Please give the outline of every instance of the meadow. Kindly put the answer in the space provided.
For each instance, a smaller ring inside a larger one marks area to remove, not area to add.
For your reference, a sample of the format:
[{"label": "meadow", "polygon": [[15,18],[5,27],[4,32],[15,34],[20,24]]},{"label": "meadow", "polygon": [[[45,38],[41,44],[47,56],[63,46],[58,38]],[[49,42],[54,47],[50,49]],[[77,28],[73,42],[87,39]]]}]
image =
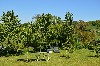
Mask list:
[{"label": "meadow", "polygon": [[[44,60],[38,61],[34,61],[35,57],[36,59],[35,54],[38,54],[36,53],[29,53],[28,55],[28,59],[31,61],[27,62],[25,61],[26,59],[26,52],[24,55],[14,56],[4,57],[0,57],[0,66],[100,66],[100,57],[98,58],[94,55],[96,55],[96,53],[87,49],[80,49],[75,51],[72,53],[67,54],[69,55],[69,58],[63,57],[62,56],[65,52],[65,50],[60,50],[60,53],[51,53],[50,56],[50,60],[48,61],[42,61]],[[65,56],[67,56],[66,54]]]}]

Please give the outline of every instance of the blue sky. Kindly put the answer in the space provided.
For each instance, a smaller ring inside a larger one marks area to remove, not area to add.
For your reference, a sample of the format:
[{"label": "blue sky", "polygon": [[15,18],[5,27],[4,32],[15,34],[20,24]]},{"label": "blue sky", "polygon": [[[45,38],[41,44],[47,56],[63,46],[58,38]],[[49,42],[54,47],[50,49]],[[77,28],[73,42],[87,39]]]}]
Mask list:
[{"label": "blue sky", "polygon": [[69,11],[69,12],[73,13],[73,16],[75,21],[78,20],[90,21],[91,20],[99,20],[100,18],[100,0],[0,0],[0,16],[2,16],[2,12],[6,12],[10,10],[14,10],[15,14],[18,15],[19,15],[19,19],[21,19],[21,22],[24,23],[32,20],[32,18],[35,14],[50,13],[53,15],[60,16],[63,20],[65,17],[65,13]]}]

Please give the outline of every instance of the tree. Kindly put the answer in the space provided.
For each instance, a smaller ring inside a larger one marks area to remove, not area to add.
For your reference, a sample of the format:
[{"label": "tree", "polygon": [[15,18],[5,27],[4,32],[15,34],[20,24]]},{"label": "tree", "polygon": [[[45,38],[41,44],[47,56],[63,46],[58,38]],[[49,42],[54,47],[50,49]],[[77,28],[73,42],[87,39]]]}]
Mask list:
[{"label": "tree", "polygon": [[64,49],[68,50],[70,51],[68,52],[73,51],[74,45],[75,43],[73,33],[74,35],[74,31],[72,23],[73,21],[73,14],[69,12],[67,12],[65,16],[65,20],[66,19],[64,23],[63,24],[63,29],[61,34],[63,41],[62,40],[62,45]]},{"label": "tree", "polygon": [[[18,42],[17,44],[18,40],[17,41],[15,36],[19,37],[17,36],[20,25],[20,20],[18,19],[18,15],[15,16],[13,9],[12,11],[7,11],[7,13],[3,12],[3,15],[1,17],[2,24],[3,30],[2,28],[3,36],[2,34],[3,39],[4,39],[2,44],[5,46],[11,48],[8,50],[12,49],[16,50],[17,48],[16,49]],[[18,39],[18,38],[17,37],[17,39]],[[15,42],[15,40],[16,40],[16,41]]]},{"label": "tree", "polygon": [[80,40],[78,40],[80,44],[81,45],[85,46],[86,49],[87,45],[93,40],[96,39],[96,31],[92,29],[91,31],[90,28],[90,24],[87,22],[82,21],[84,20],[79,20],[79,22],[75,25],[74,30],[75,34],[77,34],[79,39]]},{"label": "tree", "polygon": [[67,26],[71,26],[73,21],[73,16],[72,18],[73,14],[69,12],[67,12],[65,16],[66,22],[66,23]]},{"label": "tree", "polygon": [[56,45],[60,42],[59,37],[61,35],[58,35],[62,32],[60,31],[59,33],[59,30],[62,30],[60,29],[62,24],[61,23],[61,18],[56,16],[52,16],[52,15],[48,13],[49,14],[44,14],[44,13],[39,17],[37,18],[36,22],[32,23],[34,24],[34,32],[35,30],[34,34],[35,32],[34,37],[35,37],[34,41],[36,42],[35,45],[35,46],[40,47],[41,47],[43,50],[45,46],[54,45]]},{"label": "tree", "polygon": [[43,13],[42,15],[37,18],[36,22],[34,22],[34,34],[35,40],[34,38],[35,43],[35,47],[36,45],[38,49],[38,47],[43,49],[44,45],[47,41],[46,37],[48,29],[49,24],[50,25],[52,17],[52,15],[48,13],[49,14],[45,14]]}]

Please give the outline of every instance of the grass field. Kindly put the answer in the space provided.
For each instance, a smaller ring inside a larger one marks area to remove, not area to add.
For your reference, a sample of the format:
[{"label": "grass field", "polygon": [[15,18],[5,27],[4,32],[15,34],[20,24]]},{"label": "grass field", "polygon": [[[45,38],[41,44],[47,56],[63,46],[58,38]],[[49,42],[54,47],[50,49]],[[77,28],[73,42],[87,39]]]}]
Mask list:
[{"label": "grass field", "polygon": [[[24,62],[23,59],[25,60],[26,59],[26,55],[14,56],[4,57],[0,57],[0,66],[100,66],[100,56],[99,58],[95,57],[95,52],[90,52],[89,50],[85,49],[79,49],[81,50],[77,50],[73,53],[69,54],[70,58],[68,59],[65,57],[61,57],[64,52],[64,50],[61,50],[61,53],[54,53],[50,54],[50,60],[48,61],[34,61],[32,60],[35,59],[35,54],[37,53],[29,53],[28,58],[29,56],[30,61],[31,59],[32,61],[28,62]],[[23,60],[18,61],[16,60],[21,59]]]}]

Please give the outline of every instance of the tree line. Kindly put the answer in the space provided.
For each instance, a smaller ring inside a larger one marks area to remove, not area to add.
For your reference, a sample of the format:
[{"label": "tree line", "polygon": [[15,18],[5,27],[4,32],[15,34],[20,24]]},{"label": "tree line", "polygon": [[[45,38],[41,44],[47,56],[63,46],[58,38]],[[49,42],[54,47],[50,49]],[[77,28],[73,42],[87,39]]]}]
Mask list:
[{"label": "tree line", "polygon": [[[49,13],[45,14],[44,13],[40,14],[38,14],[32,18],[35,21],[26,22],[28,23],[21,24],[21,20],[17,17],[19,16],[17,14],[16,16],[13,10],[11,11],[3,12],[2,16],[0,17],[0,21],[3,21],[0,24],[0,46],[4,49],[8,51],[9,53],[13,53],[13,52],[17,53],[19,50],[23,50],[25,48],[29,47],[33,47],[34,49],[34,51],[46,51],[47,47],[50,46],[57,46],[61,49],[71,49],[83,47],[87,48],[87,47],[90,43],[92,41],[99,37],[100,36],[99,32],[98,34],[95,29],[100,29],[100,20],[85,22],[82,20],[77,21],[73,21],[73,14],[69,12],[66,12],[65,15],[65,20],[61,20],[61,18],[57,16],[53,15]],[[94,26],[97,28],[93,29],[92,29],[90,28]],[[4,53],[6,53],[5,51]]]}]

